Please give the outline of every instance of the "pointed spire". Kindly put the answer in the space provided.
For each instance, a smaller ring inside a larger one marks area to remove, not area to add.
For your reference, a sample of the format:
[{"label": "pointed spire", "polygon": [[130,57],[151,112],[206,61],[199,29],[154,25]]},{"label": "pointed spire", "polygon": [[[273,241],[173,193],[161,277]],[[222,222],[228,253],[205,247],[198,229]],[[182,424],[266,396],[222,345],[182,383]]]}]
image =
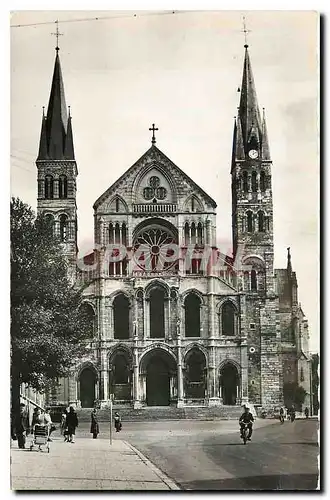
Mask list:
[{"label": "pointed spire", "polygon": [[44,113],[44,106],[43,108],[42,123],[41,130],[39,146],[38,160],[44,160],[48,158],[47,138],[46,131],[46,119]]},{"label": "pointed spire", "polygon": [[292,273],[291,256],[290,251],[290,247],[288,247],[287,250],[288,254],[287,252],[287,271],[289,275],[290,277]]},{"label": "pointed spire", "polygon": [[70,112],[70,106],[69,108],[69,114],[67,126],[67,132],[65,144],[65,148],[64,155],[65,159],[71,160],[75,160],[74,151],[72,128],[71,120],[72,120]]},{"label": "pointed spire", "polygon": [[262,131],[262,135],[261,152],[261,156],[262,160],[270,161],[271,160],[269,146],[267,128],[266,123],[265,112],[265,108],[263,108],[263,112]]},{"label": "pointed spire", "polygon": [[245,54],[240,100],[239,107],[242,130],[245,146],[247,149],[248,141],[252,140],[259,141],[261,133],[261,120],[256,91],[247,44],[245,44]]},{"label": "pointed spire", "polygon": [[245,160],[244,144],[242,131],[242,127],[240,117],[240,115],[238,114],[235,125],[236,134],[235,139],[235,159],[238,160]]},{"label": "pointed spire", "polygon": [[57,46],[51,89],[47,112],[47,115],[43,117],[38,160],[44,159],[57,160],[69,159],[74,161],[74,153],[72,133],[71,118],[67,113],[67,109],[65,99],[64,87],[60,61],[58,45]]}]

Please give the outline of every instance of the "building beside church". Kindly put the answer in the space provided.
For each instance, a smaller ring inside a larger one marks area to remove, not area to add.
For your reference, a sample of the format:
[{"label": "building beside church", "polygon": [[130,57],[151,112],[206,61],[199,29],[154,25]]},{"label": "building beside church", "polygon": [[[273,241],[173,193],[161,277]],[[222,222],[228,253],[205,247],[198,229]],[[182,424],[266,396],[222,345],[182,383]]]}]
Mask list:
[{"label": "building beside church", "polygon": [[43,115],[39,151],[37,161],[38,193],[37,210],[46,214],[53,220],[55,233],[61,238],[75,279],[84,284],[84,306],[88,312],[93,331],[89,354],[78,366],[70,379],[60,381],[60,385],[47,398],[50,404],[70,404],[91,408],[97,399],[104,407],[113,393],[115,402],[137,408],[147,406],[182,406],[196,404],[208,406],[240,405],[248,401],[266,408],[283,404],[283,388],[286,382],[297,382],[307,390],[306,403],[310,407],[310,358],[308,348],[308,324],[297,298],[297,280],[291,266],[291,257],[289,252],[287,269],[274,269],[272,164],[264,110],[260,113],[248,48],[246,44],[238,114],[235,120],[231,166],[232,216],[233,256],[224,255],[217,249],[216,202],[156,146],[154,125],[151,148],[94,202],[94,252],[77,263],[78,214],[76,200],[78,168],[75,158],[71,117],[67,110],[58,48],[47,113]]}]

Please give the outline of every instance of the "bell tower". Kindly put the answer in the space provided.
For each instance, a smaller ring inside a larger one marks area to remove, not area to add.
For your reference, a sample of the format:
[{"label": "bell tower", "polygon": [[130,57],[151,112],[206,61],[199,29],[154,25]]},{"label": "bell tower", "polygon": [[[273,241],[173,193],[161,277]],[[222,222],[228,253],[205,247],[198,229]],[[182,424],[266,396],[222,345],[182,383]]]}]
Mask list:
[{"label": "bell tower", "polygon": [[280,330],[277,319],[278,309],[278,298],[275,293],[274,262],[272,179],[272,168],[264,108],[261,116],[258,102],[248,47],[246,42],[243,72],[238,111],[235,119],[234,130],[231,173],[232,197],[232,217],[233,249],[237,259],[243,266],[241,277],[241,289],[245,302],[245,333],[248,348],[249,400],[253,403],[271,407],[280,403],[282,399],[282,366],[279,352]]},{"label": "bell tower", "polygon": [[[247,43],[245,45],[245,53],[242,83],[240,90],[240,99],[237,116],[235,120],[234,129],[231,175],[232,179],[232,226],[234,254],[236,255],[239,246],[244,255],[258,255],[264,262],[268,271],[273,275],[273,208],[271,178],[272,163],[270,155],[265,114],[264,108],[261,117],[258,102]],[[274,284],[269,281],[265,285],[272,288]],[[255,288],[254,277],[251,286]]]},{"label": "bell tower", "polygon": [[62,243],[70,265],[74,270],[77,253],[77,216],[76,193],[76,180],[78,173],[74,151],[70,107],[68,114],[65,98],[63,81],[58,47],[57,45],[53,76],[47,114],[43,113],[38,157],[36,161],[38,185],[37,212],[46,214],[53,221],[55,234],[59,237]]}]

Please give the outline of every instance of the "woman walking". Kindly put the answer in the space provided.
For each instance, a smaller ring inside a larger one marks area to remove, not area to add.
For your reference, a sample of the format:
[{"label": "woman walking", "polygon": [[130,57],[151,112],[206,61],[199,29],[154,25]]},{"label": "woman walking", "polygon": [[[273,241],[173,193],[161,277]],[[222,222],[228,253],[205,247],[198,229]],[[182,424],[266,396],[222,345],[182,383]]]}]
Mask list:
[{"label": "woman walking", "polygon": [[94,408],[91,414],[91,427],[90,431],[93,435],[93,439],[96,439],[99,433],[99,426],[98,421],[97,410],[98,409]]},{"label": "woman walking", "polygon": [[68,442],[74,443],[75,434],[75,430],[78,426],[78,420],[77,415],[73,407],[71,406],[70,405],[70,409],[66,419],[66,422],[68,430]]}]

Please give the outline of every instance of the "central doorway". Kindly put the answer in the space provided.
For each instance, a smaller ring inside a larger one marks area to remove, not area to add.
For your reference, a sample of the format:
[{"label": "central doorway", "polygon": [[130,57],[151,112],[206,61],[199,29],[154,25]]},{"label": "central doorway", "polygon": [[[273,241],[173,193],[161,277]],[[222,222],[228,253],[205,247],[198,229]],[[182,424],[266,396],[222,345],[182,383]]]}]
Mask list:
[{"label": "central doorway", "polygon": [[236,405],[237,401],[237,397],[239,385],[239,377],[237,368],[233,364],[229,363],[222,368],[220,375],[220,382],[221,394],[223,401],[223,405]]},{"label": "central doorway", "polygon": [[170,403],[170,376],[169,367],[165,360],[161,357],[156,355],[152,357],[147,366],[146,389],[146,398],[148,406],[168,406]]},{"label": "central doorway", "polygon": [[84,408],[93,408],[95,400],[95,393],[96,375],[93,370],[89,368],[85,368],[80,375],[80,396],[81,406]]}]

